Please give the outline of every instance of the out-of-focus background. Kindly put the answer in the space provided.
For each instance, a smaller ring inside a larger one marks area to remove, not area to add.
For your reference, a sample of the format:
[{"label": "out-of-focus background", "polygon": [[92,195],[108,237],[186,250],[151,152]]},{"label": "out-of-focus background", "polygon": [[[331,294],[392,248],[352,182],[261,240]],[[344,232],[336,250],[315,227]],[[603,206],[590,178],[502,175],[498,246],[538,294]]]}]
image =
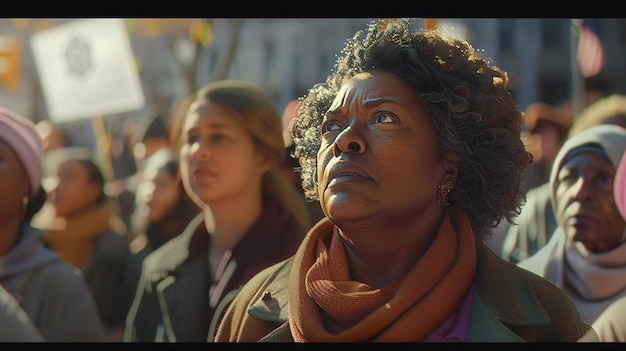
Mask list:
[{"label": "out-of-focus background", "polygon": [[[155,115],[168,115],[177,102],[201,86],[215,79],[231,78],[251,80],[267,88],[281,110],[295,97],[301,96],[313,85],[324,80],[332,67],[335,55],[349,36],[369,22],[367,18],[121,18],[130,48],[130,56],[139,84],[135,92],[142,101],[114,111],[85,110],[84,115],[56,117],[51,108],[52,104],[67,104],[79,100],[81,96],[62,96],[65,85],[64,75],[71,75],[54,64],[61,57],[77,65],[98,66],[97,56],[106,58],[107,52],[90,52],[95,58],[91,63],[88,56],[75,53],[89,51],[89,45],[72,37],[87,20],[78,18],[1,18],[0,23],[0,105],[5,105],[37,121],[51,119],[61,126],[72,145],[94,147],[93,122],[96,117],[110,138],[112,156],[116,167],[115,178],[126,176],[120,165],[124,151],[123,138],[129,127]],[[494,63],[508,71],[512,81],[511,89],[522,109],[537,101],[579,110],[601,95],[626,92],[626,71],[624,67],[626,52],[626,19],[614,18],[587,19],[551,18],[415,18],[414,27],[436,28],[466,39],[493,59]],[[107,33],[98,33],[92,47],[106,40]],[[107,84],[88,83],[83,76],[85,86],[100,88]],[[120,71],[111,71],[106,75],[113,77]],[[587,67],[581,71],[578,60]],[[122,60],[119,55],[111,58]]]}]

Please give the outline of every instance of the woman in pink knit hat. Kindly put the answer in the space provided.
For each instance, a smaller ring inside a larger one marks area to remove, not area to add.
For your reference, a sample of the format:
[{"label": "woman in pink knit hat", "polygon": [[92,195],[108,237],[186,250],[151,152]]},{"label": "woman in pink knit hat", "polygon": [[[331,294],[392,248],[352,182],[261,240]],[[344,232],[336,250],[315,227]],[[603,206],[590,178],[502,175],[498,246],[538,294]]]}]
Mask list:
[{"label": "woman in pink knit hat", "polygon": [[46,199],[46,192],[40,185],[42,174],[42,143],[33,123],[28,119],[8,109],[0,107],[0,195],[0,265],[0,283],[12,296],[26,313],[41,334],[45,342],[91,342],[103,340],[103,330],[93,298],[84,279],[77,270],[62,261],[58,255],[44,246],[42,240],[43,232],[29,223],[33,215],[40,210]]}]

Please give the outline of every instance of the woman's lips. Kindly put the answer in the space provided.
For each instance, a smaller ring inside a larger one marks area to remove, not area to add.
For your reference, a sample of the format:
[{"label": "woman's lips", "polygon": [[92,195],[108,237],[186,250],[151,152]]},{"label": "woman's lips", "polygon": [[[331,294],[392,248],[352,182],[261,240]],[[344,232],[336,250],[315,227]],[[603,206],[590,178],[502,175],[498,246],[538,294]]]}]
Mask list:
[{"label": "woman's lips", "polygon": [[349,173],[340,173],[331,177],[329,183],[330,186],[340,184],[359,182],[361,182],[366,180],[368,179],[356,173],[351,173],[347,172]]},{"label": "woman's lips", "polygon": [[197,180],[201,180],[205,179],[214,178],[216,177],[216,174],[212,171],[207,168],[201,167],[197,167],[193,169],[192,174],[194,179]]},{"label": "woman's lips", "polygon": [[594,224],[594,220],[592,217],[580,215],[575,215],[577,216],[572,216],[568,221],[571,225],[577,228],[585,228],[590,226]]},{"label": "woman's lips", "polygon": [[361,183],[372,179],[363,169],[352,163],[348,162],[339,162],[332,166],[328,175],[328,181],[327,183],[329,187],[339,185]]}]

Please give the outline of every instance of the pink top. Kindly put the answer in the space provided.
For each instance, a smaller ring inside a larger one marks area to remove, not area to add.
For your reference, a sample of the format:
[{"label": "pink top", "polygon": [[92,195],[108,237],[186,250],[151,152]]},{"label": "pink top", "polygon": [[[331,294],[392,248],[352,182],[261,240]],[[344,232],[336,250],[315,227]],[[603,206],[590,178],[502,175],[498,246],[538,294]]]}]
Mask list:
[{"label": "pink top", "polygon": [[469,324],[469,320],[473,298],[474,289],[472,286],[455,312],[438,328],[429,336],[423,342],[461,342],[465,341]]}]

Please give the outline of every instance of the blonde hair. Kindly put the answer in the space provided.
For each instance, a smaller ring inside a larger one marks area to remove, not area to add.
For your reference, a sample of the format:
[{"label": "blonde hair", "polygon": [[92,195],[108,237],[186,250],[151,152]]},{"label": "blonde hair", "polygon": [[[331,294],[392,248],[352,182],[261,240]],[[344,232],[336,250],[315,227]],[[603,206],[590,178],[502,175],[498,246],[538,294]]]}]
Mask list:
[{"label": "blonde hair", "polygon": [[286,156],[282,132],[283,130],[281,118],[271,97],[263,88],[251,82],[236,80],[219,80],[206,85],[199,90],[196,96],[196,101],[208,101],[219,104],[232,110],[237,120],[261,148],[266,150],[271,159],[272,167],[263,175],[263,187],[264,193],[275,198],[293,214],[297,222],[305,228],[310,228],[311,220],[304,198],[286,178],[279,168],[280,164]]}]

